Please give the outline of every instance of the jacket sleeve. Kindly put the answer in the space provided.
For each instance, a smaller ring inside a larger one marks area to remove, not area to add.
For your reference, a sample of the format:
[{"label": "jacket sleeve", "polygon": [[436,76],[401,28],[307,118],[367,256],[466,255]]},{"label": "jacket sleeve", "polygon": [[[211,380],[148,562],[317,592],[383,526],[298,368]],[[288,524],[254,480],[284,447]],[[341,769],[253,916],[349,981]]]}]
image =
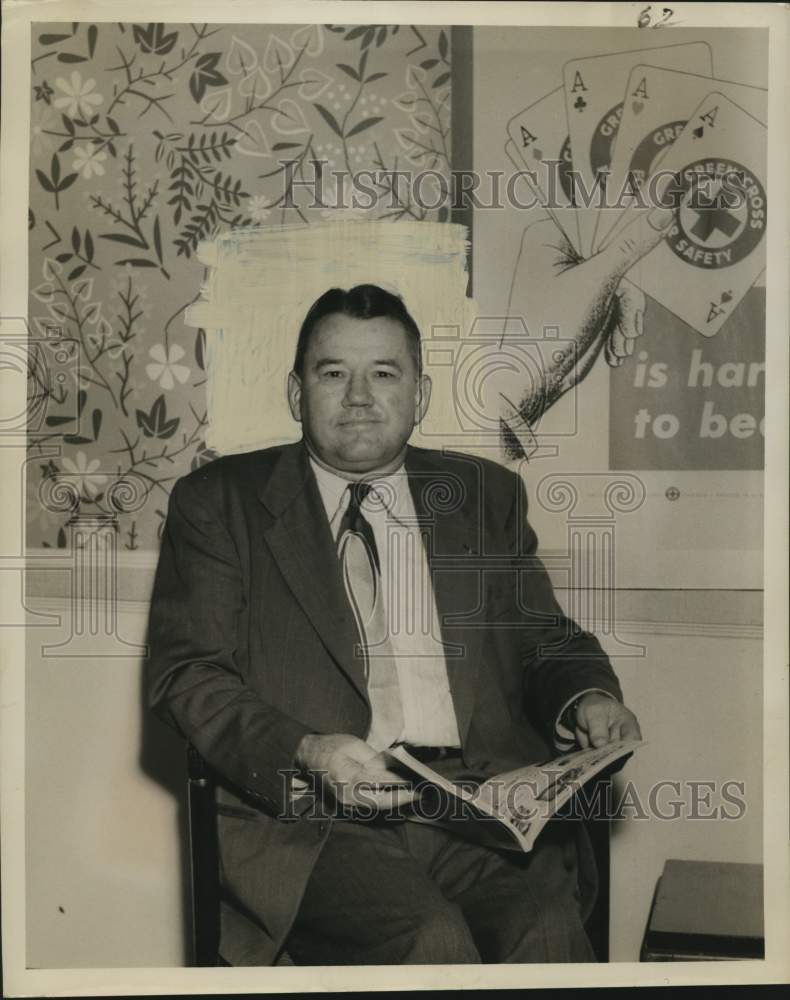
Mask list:
[{"label": "jacket sleeve", "polygon": [[506,520],[508,539],[515,551],[518,570],[518,604],[523,625],[522,642],[525,706],[531,718],[551,744],[556,738],[556,726],[564,707],[586,690],[598,689],[622,701],[622,691],[608,657],[592,634],[583,630],[564,613],[557,602],[549,576],[537,554],[537,537],[527,518],[527,494],[522,480],[517,476],[518,483],[513,504]]},{"label": "jacket sleeve", "polygon": [[172,491],[152,595],[146,680],[149,706],[193,745],[214,769],[276,816],[288,810],[290,781],[283,775],[294,768],[295,751],[302,737],[311,730],[263,701],[245,681],[236,659],[238,618],[246,600],[243,588],[240,562],[234,543],[220,513],[213,510],[188,478],[179,480]]}]

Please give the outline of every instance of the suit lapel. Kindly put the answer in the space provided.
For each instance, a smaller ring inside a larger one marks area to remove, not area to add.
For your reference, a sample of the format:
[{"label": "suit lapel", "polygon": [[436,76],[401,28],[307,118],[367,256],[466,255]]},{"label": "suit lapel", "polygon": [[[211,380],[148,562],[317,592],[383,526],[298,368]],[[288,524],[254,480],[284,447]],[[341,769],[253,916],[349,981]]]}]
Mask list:
[{"label": "suit lapel", "polygon": [[316,629],[326,647],[365,700],[367,696],[363,660],[353,655],[360,640],[344,591],[340,566],[325,509],[303,445],[285,446],[279,462],[258,494],[275,519],[264,532],[264,537],[292,593]]},{"label": "suit lapel", "polygon": [[[426,548],[456,716],[462,742],[467,734],[474,704],[484,629],[478,622],[484,601],[485,580],[474,559],[482,554],[482,525],[480,497],[465,495],[469,481],[478,482],[476,475],[460,479],[447,462],[437,461],[432,453],[408,448],[406,463],[409,485]],[[320,493],[303,445],[285,446],[277,465],[261,488],[258,495],[274,519],[263,535],[292,593],[316,629],[328,650],[363,698],[368,701],[363,660],[353,655],[360,640],[344,591],[340,566]],[[445,494],[463,497],[459,504],[445,502]]]},{"label": "suit lapel", "polygon": [[[474,565],[475,557],[482,555],[482,525],[479,496],[464,496],[469,481],[478,482],[477,475],[462,480],[451,468],[450,463],[437,461],[433,454],[408,448],[406,462],[409,484],[425,544],[445,651],[450,687],[462,742],[468,729],[474,704],[484,630],[479,623],[479,615],[483,607],[485,581],[479,567]],[[478,623],[470,624],[471,618],[478,618]],[[461,498],[456,504],[453,497]]]}]

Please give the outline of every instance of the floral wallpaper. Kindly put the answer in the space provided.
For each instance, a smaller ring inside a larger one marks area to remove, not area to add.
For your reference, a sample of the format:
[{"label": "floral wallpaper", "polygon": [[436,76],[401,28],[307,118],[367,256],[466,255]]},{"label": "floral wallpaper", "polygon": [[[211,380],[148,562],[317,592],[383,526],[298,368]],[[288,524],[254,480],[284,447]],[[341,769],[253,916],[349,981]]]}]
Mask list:
[{"label": "floral wallpaper", "polygon": [[[66,548],[69,511],[57,510],[45,499],[67,484],[82,514],[112,515],[120,546],[128,550],[156,550],[174,480],[213,457],[205,444],[205,335],[184,325],[183,312],[198,296],[204,270],[194,257],[198,244],[233,226],[309,224],[339,211],[376,218],[444,221],[448,208],[428,209],[417,204],[409,188],[380,173],[370,207],[355,208],[348,198],[352,187],[333,175],[363,171],[432,170],[434,186],[450,172],[450,29],[399,25],[253,25],[51,22],[32,27],[29,248],[30,299],[29,436],[27,545]],[[137,501],[119,511],[117,484],[137,491]],[[314,161],[324,161],[319,203],[314,200]],[[424,190],[426,204],[438,201]]]}]

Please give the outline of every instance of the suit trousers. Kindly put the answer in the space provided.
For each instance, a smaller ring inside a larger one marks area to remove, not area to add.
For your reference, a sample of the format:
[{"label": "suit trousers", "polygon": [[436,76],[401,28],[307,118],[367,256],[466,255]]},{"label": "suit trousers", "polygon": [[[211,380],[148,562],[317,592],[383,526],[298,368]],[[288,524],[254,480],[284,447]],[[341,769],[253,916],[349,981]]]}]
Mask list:
[{"label": "suit trousers", "polygon": [[582,923],[577,880],[577,855],[573,823],[551,820],[529,854],[494,849],[469,842],[443,829],[405,820],[380,819],[372,821],[336,820],[310,878],[294,925],[284,947],[298,965],[590,962],[597,961]]}]

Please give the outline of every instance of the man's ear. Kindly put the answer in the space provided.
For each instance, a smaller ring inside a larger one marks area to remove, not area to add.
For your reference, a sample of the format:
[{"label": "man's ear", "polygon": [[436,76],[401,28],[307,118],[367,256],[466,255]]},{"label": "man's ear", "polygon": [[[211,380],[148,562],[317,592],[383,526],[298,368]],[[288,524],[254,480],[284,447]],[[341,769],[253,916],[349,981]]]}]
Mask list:
[{"label": "man's ear", "polygon": [[287,394],[290,411],[294,420],[301,423],[301,397],[302,391],[300,377],[292,370],[288,376]]},{"label": "man's ear", "polygon": [[422,373],[418,379],[418,385],[415,415],[415,424],[419,424],[426,415],[430,401],[432,386],[432,381],[429,375]]}]

